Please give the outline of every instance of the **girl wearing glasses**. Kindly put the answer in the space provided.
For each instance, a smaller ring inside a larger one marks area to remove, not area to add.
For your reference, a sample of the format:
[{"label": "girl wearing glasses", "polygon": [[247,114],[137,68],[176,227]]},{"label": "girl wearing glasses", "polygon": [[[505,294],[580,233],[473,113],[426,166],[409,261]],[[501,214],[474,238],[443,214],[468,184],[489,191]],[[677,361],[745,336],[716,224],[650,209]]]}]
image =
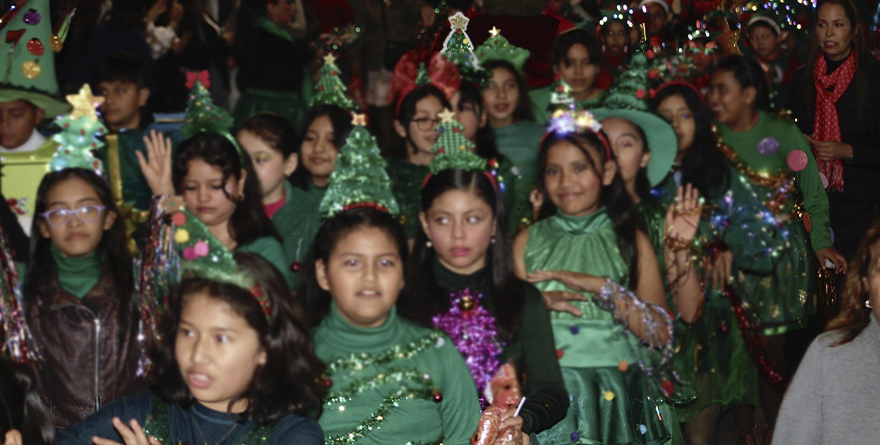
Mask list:
[{"label": "girl wearing glasses", "polygon": [[70,168],[47,174],[40,183],[37,195],[30,262],[22,280],[26,319],[43,359],[34,369],[40,394],[53,413],[56,429],[79,422],[108,402],[136,391],[141,383],[136,377],[140,347],[137,340],[138,316],[135,304],[132,259],[127,250],[123,221],[112,199],[109,184],[92,171],[80,168]]}]

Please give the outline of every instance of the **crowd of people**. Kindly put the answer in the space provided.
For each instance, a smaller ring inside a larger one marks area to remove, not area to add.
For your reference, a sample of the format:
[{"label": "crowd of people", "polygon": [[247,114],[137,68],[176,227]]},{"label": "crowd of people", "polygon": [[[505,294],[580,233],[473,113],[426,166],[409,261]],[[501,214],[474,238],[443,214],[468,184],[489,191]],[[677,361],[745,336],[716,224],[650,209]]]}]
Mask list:
[{"label": "crowd of people", "polygon": [[[0,19],[0,161],[2,169],[0,316],[0,428],[5,444],[481,444],[871,444],[880,433],[875,425],[880,305],[880,6],[869,0],[641,0],[481,0],[9,0]],[[736,431],[721,432],[722,418]]]}]

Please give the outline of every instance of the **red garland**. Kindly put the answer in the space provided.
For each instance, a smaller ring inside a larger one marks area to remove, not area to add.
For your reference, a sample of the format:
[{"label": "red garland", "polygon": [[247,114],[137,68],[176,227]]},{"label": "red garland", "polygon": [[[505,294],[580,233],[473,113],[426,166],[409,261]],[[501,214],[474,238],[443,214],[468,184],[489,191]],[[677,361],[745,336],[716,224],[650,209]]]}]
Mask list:
[{"label": "red garland", "polygon": [[374,202],[366,202],[364,203],[355,203],[348,205],[344,207],[344,211],[347,211],[358,208],[372,208],[384,212],[388,212],[387,208],[381,205]]}]

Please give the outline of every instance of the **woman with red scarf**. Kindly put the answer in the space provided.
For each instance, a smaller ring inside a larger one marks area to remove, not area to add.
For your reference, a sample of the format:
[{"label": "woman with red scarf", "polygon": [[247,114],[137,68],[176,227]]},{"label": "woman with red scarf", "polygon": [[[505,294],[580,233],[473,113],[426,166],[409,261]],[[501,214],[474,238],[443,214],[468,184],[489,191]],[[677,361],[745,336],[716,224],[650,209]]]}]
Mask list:
[{"label": "woman with red scarf", "polygon": [[827,181],[830,206],[830,217],[834,246],[848,259],[852,259],[862,238],[873,220],[877,218],[880,205],[880,102],[880,65],[871,55],[865,42],[864,29],[852,0],[823,0],[818,3],[815,24],[816,43],[813,47],[807,64],[794,73],[791,86],[792,93],[789,107],[793,112],[798,126],[811,142],[820,172]]}]

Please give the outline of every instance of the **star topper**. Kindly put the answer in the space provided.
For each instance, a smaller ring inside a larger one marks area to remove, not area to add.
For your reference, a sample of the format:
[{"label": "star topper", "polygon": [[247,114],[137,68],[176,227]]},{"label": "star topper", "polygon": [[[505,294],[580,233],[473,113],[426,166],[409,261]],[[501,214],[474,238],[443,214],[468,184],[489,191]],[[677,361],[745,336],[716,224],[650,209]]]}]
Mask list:
[{"label": "star topper", "polygon": [[324,61],[325,65],[330,65],[334,64],[337,59],[333,54],[334,53],[329,53],[325,56],[324,57]]},{"label": "star topper", "polygon": [[500,33],[502,31],[494,26],[493,27],[489,32],[492,37],[497,37]]},{"label": "star topper", "polygon": [[77,95],[66,95],[66,100],[72,105],[73,109],[70,115],[71,119],[75,120],[86,115],[91,121],[97,121],[98,119],[96,108],[104,102],[105,98],[101,96],[93,96],[92,92],[88,84],[84,84]]},{"label": "star topper", "polygon": [[443,124],[444,123],[450,123],[454,120],[455,116],[454,112],[447,108],[445,108],[443,112],[439,113],[439,117],[441,118]]},{"label": "star topper", "polygon": [[469,22],[469,19],[460,12],[456,12],[454,15],[449,18],[449,21],[453,30],[466,30]]},{"label": "star topper", "polygon": [[352,124],[356,126],[365,126],[366,124],[365,114],[361,114],[355,113],[353,116]]}]

